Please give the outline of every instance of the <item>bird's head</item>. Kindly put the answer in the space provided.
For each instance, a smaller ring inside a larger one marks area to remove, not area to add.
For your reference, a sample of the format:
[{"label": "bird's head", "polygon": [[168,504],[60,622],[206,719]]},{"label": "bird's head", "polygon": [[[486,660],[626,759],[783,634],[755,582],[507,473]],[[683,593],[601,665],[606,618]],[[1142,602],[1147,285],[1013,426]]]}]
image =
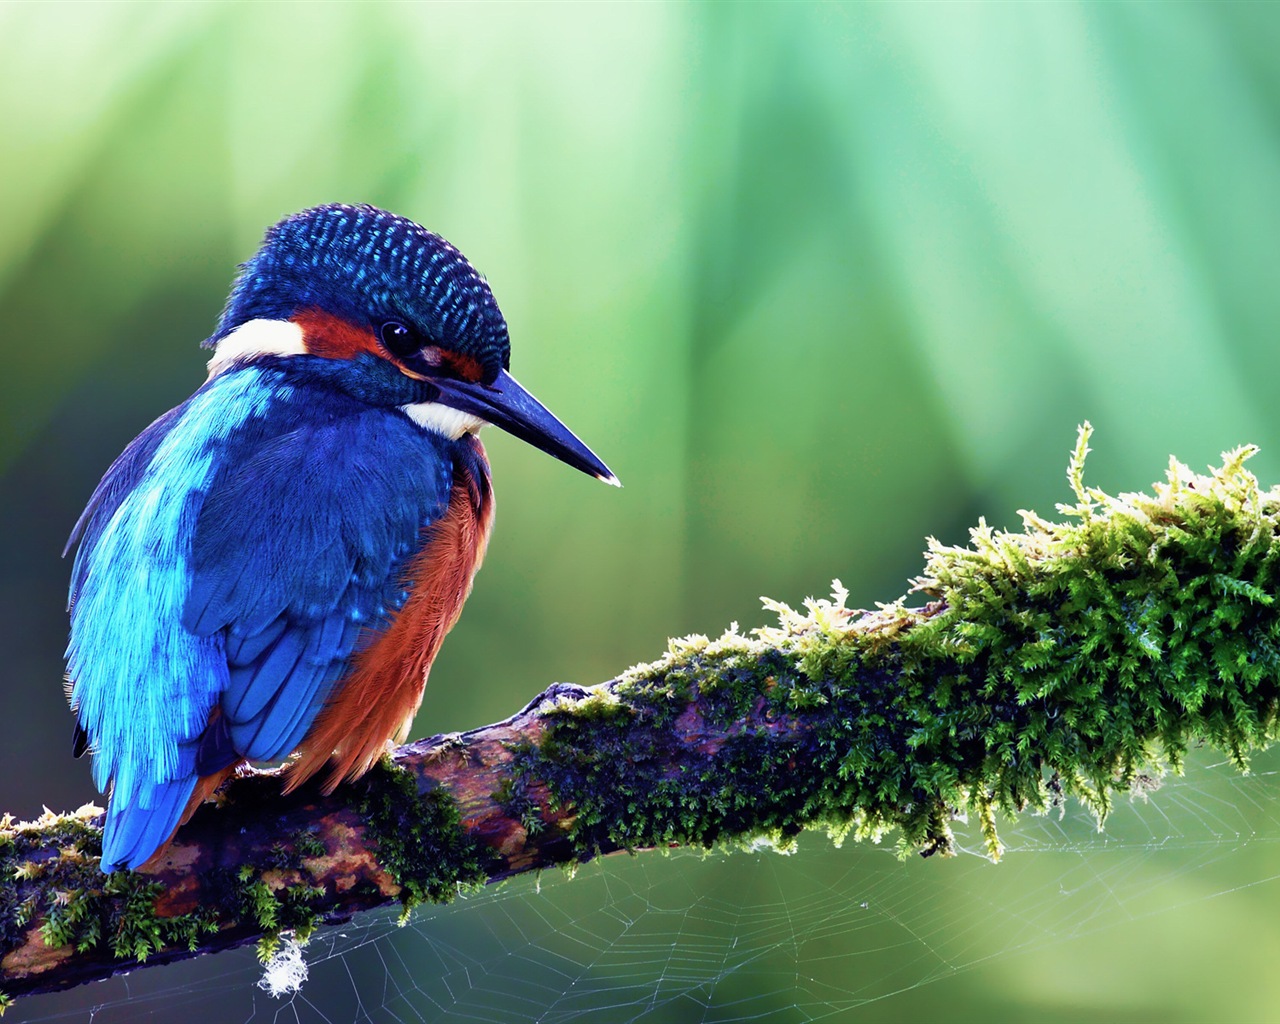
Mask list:
[{"label": "bird's head", "polygon": [[397,406],[423,426],[453,438],[491,423],[607,483],[618,483],[612,473],[575,435],[510,376],[508,326],[486,281],[452,244],[410,220],[367,205],[331,204],[296,213],[270,228],[259,251],[242,267],[216,331],[205,345],[215,348],[209,371],[214,375],[248,362],[306,356],[312,370],[368,402]]}]

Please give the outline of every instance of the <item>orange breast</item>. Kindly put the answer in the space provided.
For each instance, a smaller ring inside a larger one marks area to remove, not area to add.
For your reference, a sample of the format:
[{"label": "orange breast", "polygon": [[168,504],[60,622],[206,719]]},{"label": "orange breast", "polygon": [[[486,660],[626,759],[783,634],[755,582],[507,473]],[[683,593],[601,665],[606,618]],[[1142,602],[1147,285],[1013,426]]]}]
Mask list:
[{"label": "orange breast", "polygon": [[[457,470],[445,516],[425,529],[424,544],[406,567],[405,575],[411,596],[386,631],[358,655],[299,747],[300,757],[288,768],[290,790],[320,770],[332,758],[324,792],[330,792],[339,782],[361,776],[381,756],[388,741],[403,742],[421,702],[430,667],[446,635],[457,620],[484,555],[492,522],[493,502],[487,474],[481,480],[464,470]],[[483,466],[483,451],[477,438],[469,439],[480,451]]]}]

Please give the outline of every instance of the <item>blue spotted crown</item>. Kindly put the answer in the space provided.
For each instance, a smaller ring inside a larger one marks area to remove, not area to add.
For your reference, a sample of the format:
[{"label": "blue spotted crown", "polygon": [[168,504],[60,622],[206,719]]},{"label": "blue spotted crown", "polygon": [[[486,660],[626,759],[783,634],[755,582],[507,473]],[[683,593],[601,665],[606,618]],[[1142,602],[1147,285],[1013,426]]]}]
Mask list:
[{"label": "blue spotted crown", "polygon": [[214,335],[205,343],[208,348],[242,324],[256,318],[287,319],[301,309],[318,308],[374,329],[387,319],[414,323],[437,345],[474,358],[494,374],[509,366],[509,338],[506,323],[486,281],[461,253],[445,239],[410,220],[369,205],[328,204],[289,216],[269,229],[258,252],[242,266]]}]

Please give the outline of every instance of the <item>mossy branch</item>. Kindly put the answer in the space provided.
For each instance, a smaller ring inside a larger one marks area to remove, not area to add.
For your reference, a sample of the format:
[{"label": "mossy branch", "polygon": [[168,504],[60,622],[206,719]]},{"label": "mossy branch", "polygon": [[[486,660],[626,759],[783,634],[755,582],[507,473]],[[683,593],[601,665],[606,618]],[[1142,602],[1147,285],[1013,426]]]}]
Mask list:
[{"label": "mossy branch", "polygon": [[0,988],[10,996],[59,988],[135,967],[256,941],[267,951],[282,930],[299,934],[381,904],[447,900],[463,889],[552,865],[579,863],[610,851],[672,845],[787,844],[805,827],[875,839],[894,831],[902,852],[950,852],[954,817],[975,814],[993,859],[1001,854],[997,825],[1001,813],[1047,809],[1074,795],[1104,820],[1115,797],[1179,767],[1190,744],[1212,744],[1239,766],[1275,736],[1280,698],[1280,617],[1275,606],[1280,545],[1280,490],[1262,492],[1244,465],[1253,448],[1232,451],[1211,475],[1197,476],[1175,461],[1153,494],[1108,495],[1084,485],[1087,425],[1068,468],[1075,503],[1058,507],[1062,523],[1025,513],[1019,533],[975,528],[968,548],[930,543],[924,572],[911,589],[929,602],[908,608],[907,597],[871,612],[848,610],[844,590],[799,612],[769,601],[779,626],[673,642],[664,657],[590,689],[557,684],[505,723],[408,745],[361,781],[327,797],[310,788],[282,797],[274,775],[239,778],[181,830],[161,865],[144,873],[100,874],[98,809],[0,826]]}]

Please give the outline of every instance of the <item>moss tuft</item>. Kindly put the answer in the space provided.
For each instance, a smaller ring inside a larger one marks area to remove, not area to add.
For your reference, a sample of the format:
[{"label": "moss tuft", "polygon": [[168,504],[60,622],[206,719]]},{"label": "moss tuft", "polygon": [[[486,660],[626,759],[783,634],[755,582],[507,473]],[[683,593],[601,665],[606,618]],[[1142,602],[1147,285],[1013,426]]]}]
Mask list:
[{"label": "moss tuft", "polygon": [[[929,543],[925,571],[911,589],[932,599],[926,607],[908,608],[907,597],[871,612],[849,610],[839,582],[830,601],[807,601],[802,611],[766,601],[780,619],[776,628],[675,641],[661,661],[634,668],[610,688],[616,705],[556,708],[540,745],[519,752],[521,780],[546,782],[555,808],[570,809],[574,857],[584,859],[601,849],[788,841],[801,826],[875,840],[896,831],[900,851],[951,853],[951,820],[960,813],[976,817],[992,859],[1000,857],[997,817],[1027,810],[1042,812],[1074,795],[1104,821],[1117,794],[1142,791],[1179,766],[1190,743],[1211,743],[1244,770],[1250,753],[1274,740],[1280,708],[1280,620],[1275,599],[1280,551],[1280,491],[1261,492],[1244,465],[1254,448],[1225,453],[1222,467],[1200,477],[1175,461],[1152,495],[1106,495],[1083,481],[1090,429],[1083,427],[1067,471],[1075,502],[1058,507],[1063,523],[1024,513],[1021,532],[994,531],[980,522],[966,548]],[[670,726],[683,714],[695,714],[707,728],[684,722],[677,741]]]},{"label": "moss tuft", "polygon": [[264,866],[278,870],[300,870],[305,860],[324,856],[328,851],[314,828],[303,828],[295,831],[286,840],[274,845],[263,860]]},{"label": "moss tuft", "polygon": [[400,887],[405,916],[413,907],[424,902],[449,902],[461,891],[482,886],[488,876],[489,852],[463,831],[455,800],[438,788],[420,794],[414,775],[384,759],[355,784],[359,797],[358,809],[366,822],[370,837],[376,844],[378,861]]},{"label": "moss tuft", "polygon": [[[836,841],[895,837],[901,853],[951,853],[954,817],[972,815],[994,860],[1002,853],[998,827],[1003,815],[1051,810],[1072,796],[1092,808],[1101,827],[1118,794],[1143,794],[1180,765],[1191,744],[1212,744],[1243,771],[1252,753],[1275,740],[1280,707],[1280,490],[1262,491],[1244,465],[1254,449],[1238,448],[1207,476],[1174,462],[1153,493],[1110,496],[1085,484],[1086,424],[1068,465],[1073,502],[1059,506],[1060,523],[1024,511],[1021,531],[994,531],[981,522],[964,548],[929,542],[926,567],[906,597],[868,612],[848,609],[843,588],[798,610],[770,601],[777,627],[672,641],[665,656],[591,692],[562,686],[540,705],[547,725],[539,741],[512,744],[517,776],[493,795],[531,834],[554,827],[564,834],[548,845],[570,868],[600,851],[672,845],[791,848],[802,828],[821,828]],[[266,933],[259,951],[268,956],[286,929],[303,939],[318,925],[321,889],[284,883],[326,851],[321,837],[304,829],[277,845],[259,865],[205,877],[206,907],[174,919],[156,918],[158,885],[130,872],[100,875],[99,808],[22,823],[0,818],[0,957],[26,940],[34,921],[48,944],[142,960],[164,947],[196,948],[200,936],[250,920]],[[383,868],[397,881],[405,910],[423,901],[447,901],[494,871],[496,855],[464,833],[454,799],[386,761],[349,788]]]},{"label": "moss tuft", "polygon": [[[304,941],[320,923],[321,915],[313,906],[324,890],[300,884],[273,888],[253,866],[209,880],[213,900],[194,911],[176,916],[158,916],[155,905],[163,892],[162,885],[134,872],[118,871],[104,877],[99,869],[101,835],[98,827],[90,822],[102,811],[91,806],[67,816],[47,814],[34,823],[0,822],[0,955],[22,943],[32,922],[39,921],[41,939],[51,947],[70,946],[80,954],[106,947],[119,959],[145,960],[163,949],[198,949],[201,937],[249,919],[268,934],[264,942],[275,942],[284,930]],[[297,868],[304,857],[321,855],[325,848],[314,833],[303,831],[294,836],[294,848],[277,848],[282,863],[270,866]]]},{"label": "moss tuft", "polygon": [[42,915],[47,918],[42,930],[47,941],[64,939],[56,944],[73,944],[82,949],[91,947],[101,936],[102,924],[99,919],[103,878],[97,868],[101,850],[101,830],[92,823],[102,809],[87,804],[73,813],[60,815],[47,811],[34,822],[17,822],[9,814],[0,819],[0,957],[23,942],[31,921]]}]

